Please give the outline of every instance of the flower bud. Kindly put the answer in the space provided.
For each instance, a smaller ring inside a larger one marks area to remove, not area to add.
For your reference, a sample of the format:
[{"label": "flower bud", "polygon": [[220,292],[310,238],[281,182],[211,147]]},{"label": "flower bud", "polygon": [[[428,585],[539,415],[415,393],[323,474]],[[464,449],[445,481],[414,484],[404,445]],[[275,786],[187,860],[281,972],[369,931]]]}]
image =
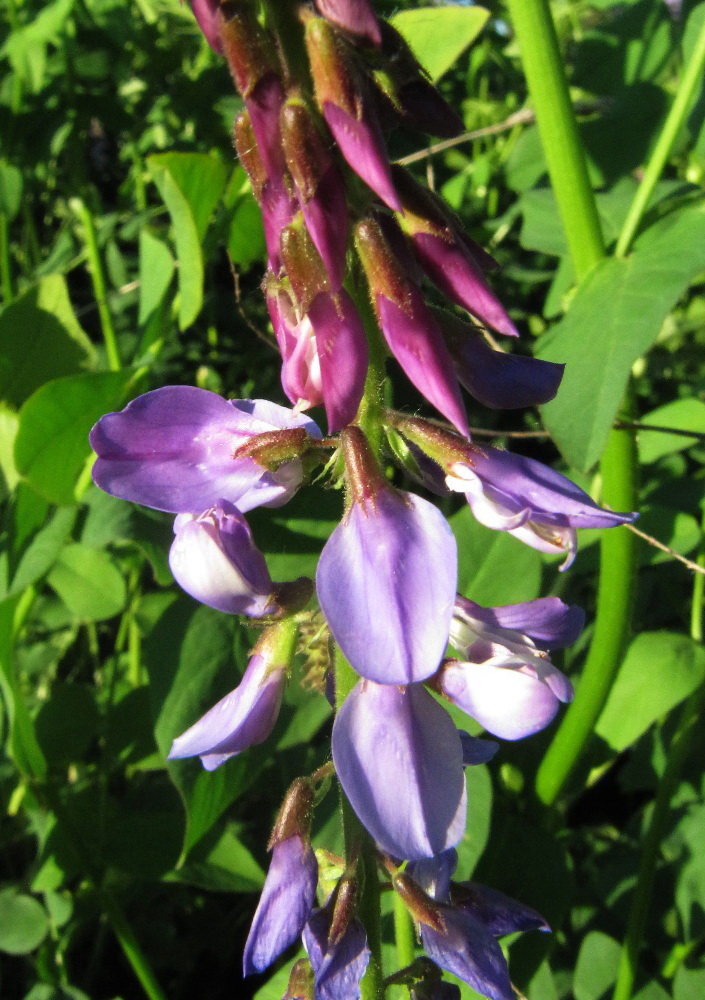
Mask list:
[{"label": "flower bud", "polygon": [[250,115],[245,108],[235,117],[233,137],[238,157],[250,180],[255,197],[258,202],[262,202],[262,192],[267,179],[267,173],[259,153]]},{"label": "flower bud", "polygon": [[224,55],[222,42],[220,37],[218,15],[219,4],[218,0],[189,0],[192,11],[206,40],[214,52],[219,55]]},{"label": "flower bud", "polygon": [[364,41],[376,46],[380,45],[382,40],[380,25],[368,0],[315,0],[316,6],[321,14],[328,20],[357,39]]},{"label": "flower bud", "polygon": [[314,298],[322,291],[330,291],[330,284],[325,266],[304,224],[301,215],[290,224],[283,229],[280,236],[281,255],[285,270],[297,301],[298,310],[301,315],[307,313]]},{"label": "flower bud", "polygon": [[290,786],[282,803],[269,840],[268,849],[272,849],[279,843],[295,835],[299,836],[306,840],[310,837],[311,815],[314,799],[314,791],[311,781],[305,778],[298,778]]},{"label": "flower bud", "polygon": [[318,105],[347,163],[389,208],[400,212],[401,206],[392,182],[390,165],[381,131],[367,86],[352,51],[345,41],[321,18],[310,18],[306,24],[306,42]]},{"label": "flower bud", "polygon": [[288,167],[294,181],[306,226],[327,270],[333,291],[337,291],[343,283],[348,227],[347,203],[343,179],[327,148],[309,111],[301,101],[291,99],[283,108],[281,119],[282,138]]},{"label": "flower bud", "polygon": [[287,988],[281,1000],[314,1000],[314,976],[312,967],[307,959],[299,959],[293,966],[291,971]]},{"label": "flower bud", "polygon": [[464,434],[468,434],[468,426],[458,382],[451,357],[438,327],[418,288],[408,279],[386,240],[378,223],[369,218],[359,222],[355,229],[355,243],[369,283],[373,301],[382,332],[391,351],[412,383],[436,408]]}]

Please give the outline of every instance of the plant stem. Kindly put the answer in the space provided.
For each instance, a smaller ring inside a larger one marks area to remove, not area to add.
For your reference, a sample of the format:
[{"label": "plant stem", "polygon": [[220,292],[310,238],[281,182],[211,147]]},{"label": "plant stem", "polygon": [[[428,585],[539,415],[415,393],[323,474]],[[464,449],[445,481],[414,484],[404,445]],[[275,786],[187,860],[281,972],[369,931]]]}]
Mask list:
[{"label": "plant stem", "polygon": [[663,170],[677,136],[684,122],[696,90],[701,85],[703,72],[705,65],[705,19],[681,79],[672,105],[643,175],[642,180],[631,205],[616,245],[615,254],[618,258],[625,256],[630,247],[645,210]]},{"label": "plant stem", "polygon": [[2,292],[3,305],[6,307],[12,302],[14,297],[13,293],[10,255],[9,222],[7,215],[4,211],[0,211],[0,288]]},{"label": "plant stem", "polygon": [[[359,918],[365,928],[370,955],[369,963],[361,985],[361,1000],[384,1000],[384,984],[381,954],[380,889],[375,848],[369,834],[365,831],[340,786],[339,786],[346,861],[350,862],[351,858],[357,856],[360,879],[360,890],[357,909]],[[338,648],[336,646],[335,665],[336,710],[340,708],[359,678]]]},{"label": "plant stem", "polygon": [[95,225],[92,213],[81,199],[75,198],[69,203],[81,223],[89,271],[97,304],[110,371],[119,371],[122,366],[115,332],[107,299],[107,289],[97,241]]},{"label": "plant stem", "polygon": [[565,75],[564,64],[549,6],[548,0],[507,0],[512,23],[522,55],[522,61],[534,107],[552,186],[556,197],[577,279],[581,280],[604,256],[605,248],[595,201],[590,183],[583,149]]},{"label": "plant stem", "polygon": [[415,937],[413,921],[404,902],[395,891],[394,896],[394,922],[397,959],[400,970],[407,967],[414,961],[415,953]]},{"label": "plant stem", "polygon": [[[643,942],[658,861],[660,844],[666,831],[671,800],[678,786],[683,767],[701,730],[699,725],[705,703],[705,684],[702,684],[684,703],[671,744],[665,770],[659,783],[642,849],[636,885],[631,903],[613,996],[613,1000],[630,1000],[633,991],[640,948]],[[703,642],[703,599],[705,595],[705,577],[697,574],[694,579],[691,609],[691,636],[694,642]],[[698,559],[698,564],[705,567],[705,512],[702,520],[701,549]]]}]

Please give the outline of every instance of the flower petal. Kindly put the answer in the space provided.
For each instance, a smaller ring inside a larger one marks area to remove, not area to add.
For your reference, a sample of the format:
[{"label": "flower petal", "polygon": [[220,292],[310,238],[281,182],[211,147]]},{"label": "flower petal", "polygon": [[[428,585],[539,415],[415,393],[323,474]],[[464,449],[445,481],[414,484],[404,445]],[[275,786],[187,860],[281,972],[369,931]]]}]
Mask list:
[{"label": "flower petal", "polygon": [[451,717],[420,685],[403,688],[362,681],[352,691],[338,713],[333,727],[332,752],[337,774],[345,793],[361,821],[382,849],[396,858],[416,860],[431,857],[458,843],[464,834],[466,818],[466,796],[461,743]]},{"label": "flower petal", "polygon": [[205,770],[213,770],[230,757],[266,740],[273,728],[279,712],[286,676],[285,669],[271,669],[266,656],[255,654],[251,658],[239,686],[223,698],[198,721],[174,741],[168,757],[169,760],[200,756]]},{"label": "flower petal", "polygon": [[378,196],[392,211],[401,211],[401,204],[393,184],[390,165],[382,134],[372,108],[368,105],[360,120],[350,114],[343,108],[329,101],[324,101],[322,110],[326,121],[343,156],[351,168]]},{"label": "flower petal", "polygon": [[458,595],[456,602],[456,610],[481,622],[488,626],[518,632],[530,637],[538,647],[543,649],[560,648],[573,644],[579,636],[584,626],[585,614],[581,608],[567,605],[556,597],[543,598],[513,605],[486,608]]},{"label": "flower petal", "polygon": [[400,494],[390,489],[379,492],[369,504],[354,503],[341,524],[337,526],[322,551],[317,570],[317,588],[320,604],[334,637],[347,659],[361,676],[386,684],[404,684],[423,680],[434,673],[445,650],[453,609],[457,579],[457,545],[447,522],[436,506],[412,494]]},{"label": "flower petal", "polygon": [[368,351],[364,327],[351,298],[342,288],[335,297],[321,292],[311,304],[308,316],[314,330],[321,375],[322,391],[330,434],[335,433],[354,420],[363,394],[368,362]]},{"label": "flower petal", "polygon": [[514,992],[512,988],[506,963],[500,947],[492,936],[479,922],[457,909],[444,906],[442,912],[445,928],[445,932],[437,931],[426,925],[421,926],[421,939],[428,956],[442,968],[457,976],[482,996],[494,1000],[514,1000]]},{"label": "flower petal", "polygon": [[453,337],[450,348],[460,382],[472,396],[485,406],[501,409],[514,409],[543,404],[554,398],[558,390],[565,366],[530,357],[505,353],[493,349],[477,334],[469,333],[461,337]]},{"label": "flower petal", "polygon": [[273,849],[271,862],[246,944],[243,957],[243,970],[245,975],[263,971],[291,944],[299,937],[314,905],[318,873],[317,861],[310,845],[305,843],[300,836],[295,835],[276,844]]},{"label": "flower petal", "polygon": [[369,961],[370,954],[364,929],[358,919],[351,919],[341,938],[334,943],[329,942],[332,912],[329,904],[322,909],[315,911],[304,928],[303,939],[315,976],[315,1000],[359,1000],[361,982]]},{"label": "flower petal", "polygon": [[454,885],[454,904],[458,909],[467,913],[484,926],[491,935],[496,938],[519,932],[535,929],[545,932],[550,932],[550,927],[538,912],[497,890],[471,881]]}]

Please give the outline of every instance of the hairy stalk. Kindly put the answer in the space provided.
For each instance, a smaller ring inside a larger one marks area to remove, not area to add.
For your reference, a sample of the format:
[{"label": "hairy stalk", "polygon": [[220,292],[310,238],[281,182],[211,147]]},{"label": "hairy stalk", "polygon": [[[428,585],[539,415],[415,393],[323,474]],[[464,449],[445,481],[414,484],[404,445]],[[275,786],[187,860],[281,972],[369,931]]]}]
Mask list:
[{"label": "hairy stalk", "polygon": [[119,371],[122,366],[117,340],[107,299],[107,288],[98,246],[94,219],[89,209],[81,199],[76,198],[71,200],[71,206],[81,225],[88,266],[98,310],[110,371]]},{"label": "hairy stalk", "polygon": [[414,961],[415,953],[415,935],[413,921],[405,904],[399,895],[394,893],[394,924],[397,959],[400,970],[406,967]]},{"label": "hairy stalk", "polygon": [[[341,787],[339,785],[346,861],[356,854],[358,859],[358,872],[360,876],[360,892],[358,900],[358,915],[365,928],[368,946],[371,952],[369,964],[361,985],[361,1000],[384,1000],[384,988],[381,949],[380,888],[375,849],[372,839],[360,823]],[[338,648],[335,650],[335,675],[336,709],[340,708],[359,678]]]},{"label": "hairy stalk", "polygon": [[[638,964],[638,958],[649,913],[655,875],[659,858],[659,848],[666,831],[671,800],[678,786],[683,768],[701,731],[699,724],[705,707],[705,683],[684,702],[670,747],[666,767],[659,783],[642,849],[635,890],[632,898],[613,996],[613,1000],[631,1000]],[[705,576],[696,575],[693,582],[691,609],[691,636],[695,642],[703,642],[703,603],[705,595]],[[704,513],[698,564],[705,567],[705,517]]]}]

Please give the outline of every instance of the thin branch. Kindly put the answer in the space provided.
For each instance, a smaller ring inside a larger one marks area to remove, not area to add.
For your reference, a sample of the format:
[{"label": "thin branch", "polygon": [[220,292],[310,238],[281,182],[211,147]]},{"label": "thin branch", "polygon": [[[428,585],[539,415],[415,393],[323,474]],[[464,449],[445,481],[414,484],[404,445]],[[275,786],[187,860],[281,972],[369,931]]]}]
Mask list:
[{"label": "thin branch", "polygon": [[[398,165],[407,166],[479,138],[500,134],[510,130],[517,126],[530,124],[535,121],[535,112],[529,108],[524,108],[510,115],[503,121],[463,133],[458,136],[440,142],[394,161]],[[605,110],[611,102],[603,100],[592,102],[576,104],[575,109],[578,114],[589,114]]]},{"label": "thin branch", "polygon": [[662,426],[629,421],[616,421],[614,427],[618,429],[629,429],[651,431],[687,437],[705,441],[705,433],[685,429]]},{"label": "thin branch", "polygon": [[625,524],[623,526],[655,548],[666,553],[684,565],[693,572],[698,574],[705,575],[705,568],[681,555],[671,548],[658,540],[642,531],[631,524]]}]

